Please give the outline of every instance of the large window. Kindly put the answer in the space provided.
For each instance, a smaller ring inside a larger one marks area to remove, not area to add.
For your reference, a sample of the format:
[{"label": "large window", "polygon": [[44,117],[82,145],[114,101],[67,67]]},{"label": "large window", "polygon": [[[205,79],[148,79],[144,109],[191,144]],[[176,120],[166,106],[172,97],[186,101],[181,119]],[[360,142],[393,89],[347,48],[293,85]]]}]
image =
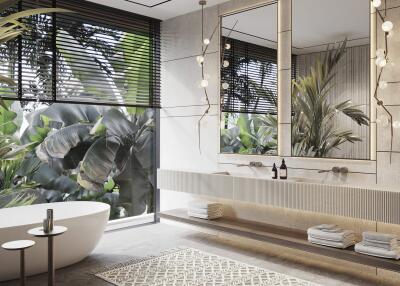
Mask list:
[{"label": "large window", "polygon": [[133,216],[154,212],[156,199],[155,172],[157,165],[157,109],[160,105],[159,74],[159,21],[84,1],[21,1],[19,5],[6,10],[4,14],[31,8],[55,6],[70,9],[76,13],[34,16],[23,20],[30,30],[17,40],[8,42],[0,48],[0,73],[12,78],[16,83],[15,87],[2,86],[0,90],[4,103],[0,108],[0,208],[40,203],[78,200],[101,201],[111,205],[111,219]]},{"label": "large window", "polygon": [[8,88],[3,88],[1,96],[29,100],[68,102],[84,102],[96,104],[118,104],[124,106],[160,107],[160,63],[160,50],[159,21],[152,19],[84,1],[66,0],[53,1],[49,0],[38,1],[24,0],[11,10],[24,10],[32,8],[56,6],[74,11],[74,13],[62,13],[51,15],[40,15],[26,18],[22,21],[30,29],[18,40],[8,42],[0,55],[2,65],[1,72],[17,80],[19,84],[11,94]]}]

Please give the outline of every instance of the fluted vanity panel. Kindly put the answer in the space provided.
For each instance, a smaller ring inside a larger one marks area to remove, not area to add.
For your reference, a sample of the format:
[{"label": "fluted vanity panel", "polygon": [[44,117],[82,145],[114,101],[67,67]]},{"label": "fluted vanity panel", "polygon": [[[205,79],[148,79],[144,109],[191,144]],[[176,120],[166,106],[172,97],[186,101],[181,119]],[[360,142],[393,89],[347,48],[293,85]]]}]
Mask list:
[{"label": "fluted vanity panel", "polygon": [[389,190],[366,187],[309,183],[290,181],[272,180],[268,179],[226,175],[200,173],[183,171],[165,170],[158,170],[158,188],[161,189],[226,199],[230,200],[304,211],[328,214],[395,224],[400,224],[400,192]]}]

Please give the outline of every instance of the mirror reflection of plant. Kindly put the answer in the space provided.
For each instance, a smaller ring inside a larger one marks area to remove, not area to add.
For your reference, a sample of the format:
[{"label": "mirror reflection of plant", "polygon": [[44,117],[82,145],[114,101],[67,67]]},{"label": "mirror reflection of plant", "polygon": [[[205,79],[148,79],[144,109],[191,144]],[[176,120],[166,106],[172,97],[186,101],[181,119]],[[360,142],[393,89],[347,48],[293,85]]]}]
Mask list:
[{"label": "mirror reflection of plant", "polygon": [[268,114],[266,115],[244,114],[238,114],[226,113],[226,120],[230,122],[226,125],[235,126],[221,130],[221,136],[220,143],[222,153],[256,154],[276,155],[277,149],[277,121],[276,116]]},{"label": "mirror reflection of plant", "polygon": [[363,140],[350,130],[343,130],[334,126],[334,120],[340,113],[350,118],[359,125],[369,126],[369,118],[357,105],[353,105],[350,100],[345,101],[338,104],[330,104],[328,98],[334,85],[332,81],[336,75],[334,70],[346,51],[346,41],[344,41],[338,49],[332,49],[328,50],[323,58],[316,61],[315,65],[311,69],[310,74],[293,81],[292,96],[292,155],[297,156],[326,157],[335,149],[338,149],[343,143],[348,142],[354,143]]}]

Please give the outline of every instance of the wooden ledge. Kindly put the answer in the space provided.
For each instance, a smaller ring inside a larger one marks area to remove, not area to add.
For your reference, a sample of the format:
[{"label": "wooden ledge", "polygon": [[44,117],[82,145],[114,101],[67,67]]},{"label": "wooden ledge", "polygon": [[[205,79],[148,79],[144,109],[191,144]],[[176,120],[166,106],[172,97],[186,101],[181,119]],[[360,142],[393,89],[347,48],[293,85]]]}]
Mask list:
[{"label": "wooden ledge", "polygon": [[303,251],[342,260],[383,269],[400,272],[400,261],[370,256],[356,253],[353,246],[346,249],[340,249],[312,244],[307,241],[307,232],[283,227],[247,221],[242,221],[226,218],[222,218],[215,220],[204,220],[187,216],[187,210],[183,209],[178,209],[160,213],[159,215],[161,218],[203,227],[260,241],[278,245]]}]

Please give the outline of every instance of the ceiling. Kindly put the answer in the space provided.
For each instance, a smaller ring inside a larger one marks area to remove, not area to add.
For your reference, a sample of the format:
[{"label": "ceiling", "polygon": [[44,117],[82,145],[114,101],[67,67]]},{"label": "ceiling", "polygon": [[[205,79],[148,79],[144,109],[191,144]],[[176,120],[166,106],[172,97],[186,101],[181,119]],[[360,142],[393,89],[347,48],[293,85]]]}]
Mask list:
[{"label": "ceiling", "polygon": [[[199,10],[200,8],[198,0],[111,0],[87,0],[93,2],[104,5],[135,13],[162,20],[165,20],[194,11]],[[222,3],[230,0],[208,0],[207,7],[213,6]]]},{"label": "ceiling", "polygon": [[[292,40],[294,54],[301,54],[322,51],[326,50],[327,44],[342,41],[346,38],[349,40],[348,46],[364,45],[369,43],[370,15],[369,10],[370,0],[297,0],[293,2],[293,14],[292,19],[293,23]],[[256,9],[250,10],[224,17],[221,24],[228,29],[223,29],[223,34],[226,35],[237,20],[235,28],[236,32],[231,32],[231,37],[256,44],[274,48],[273,42],[277,42],[277,5],[273,4]]]}]

